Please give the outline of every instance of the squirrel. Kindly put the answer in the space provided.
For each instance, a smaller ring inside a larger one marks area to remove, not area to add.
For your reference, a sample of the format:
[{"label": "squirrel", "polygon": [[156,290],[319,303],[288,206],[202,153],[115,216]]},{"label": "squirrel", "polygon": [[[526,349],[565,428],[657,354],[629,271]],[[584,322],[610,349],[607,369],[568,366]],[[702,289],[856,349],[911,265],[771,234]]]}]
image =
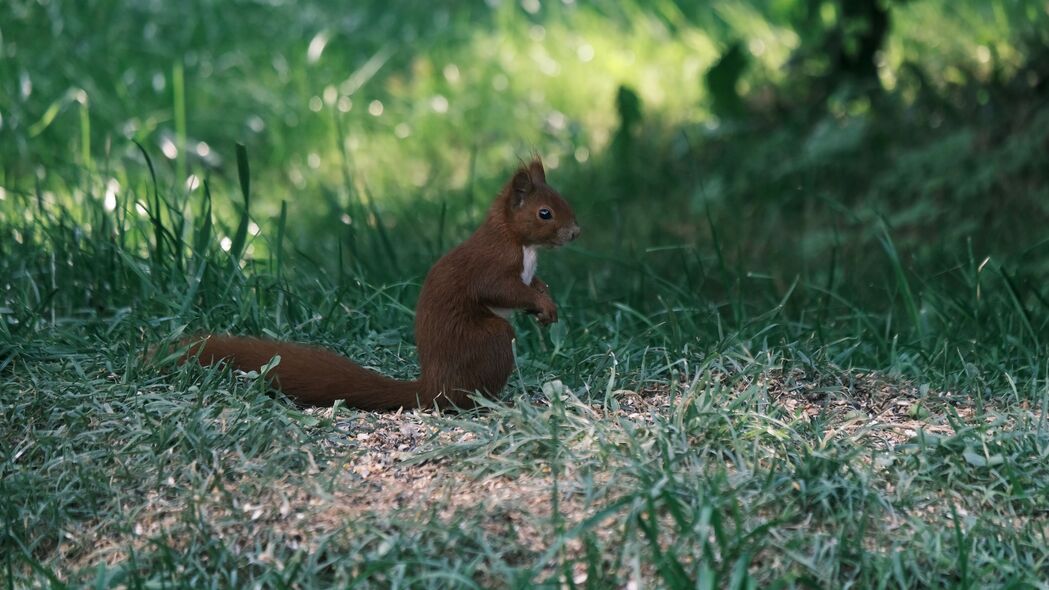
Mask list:
[{"label": "squirrel", "polygon": [[234,336],[214,335],[196,337],[182,361],[195,358],[202,366],[222,362],[244,371],[258,370],[278,354],[281,360],[269,373],[275,387],[303,405],[329,405],[340,399],[357,409],[376,410],[416,407],[471,407],[470,394],[497,395],[505,385],[513,369],[513,329],[508,320],[514,309],[533,313],[543,325],[557,322],[557,309],[546,284],[536,274],[537,248],[563,246],[581,234],[573,210],[560,194],[546,183],[545,171],[538,157],[519,167],[494,200],[484,221],[468,239],[439,259],[428,272],[419,296],[415,320],[415,337],[422,376],[414,381],[398,381],[364,368],[329,350],[295,343]]}]

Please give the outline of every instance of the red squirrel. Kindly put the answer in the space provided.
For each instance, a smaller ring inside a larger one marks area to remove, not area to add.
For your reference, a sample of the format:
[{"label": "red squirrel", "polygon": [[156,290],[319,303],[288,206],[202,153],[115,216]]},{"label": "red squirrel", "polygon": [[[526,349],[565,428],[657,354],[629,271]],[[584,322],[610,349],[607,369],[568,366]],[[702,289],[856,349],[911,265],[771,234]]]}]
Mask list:
[{"label": "red squirrel", "polygon": [[340,399],[358,409],[394,409],[402,407],[468,407],[475,392],[493,397],[503,389],[513,368],[511,312],[518,309],[534,313],[542,324],[557,322],[557,308],[544,282],[535,275],[538,247],[558,247],[575,239],[581,233],[573,211],[561,195],[547,184],[541,160],[536,159],[518,169],[500,191],[482,224],[467,240],[440,258],[428,272],[419,296],[415,320],[415,336],[421,369],[419,380],[398,381],[368,370],[329,350],[293,343],[242,337],[211,335],[197,341],[186,358],[194,356],[205,366],[221,360],[243,371],[258,370],[278,354],[281,360],[269,374],[277,388],[302,404],[329,405]]}]

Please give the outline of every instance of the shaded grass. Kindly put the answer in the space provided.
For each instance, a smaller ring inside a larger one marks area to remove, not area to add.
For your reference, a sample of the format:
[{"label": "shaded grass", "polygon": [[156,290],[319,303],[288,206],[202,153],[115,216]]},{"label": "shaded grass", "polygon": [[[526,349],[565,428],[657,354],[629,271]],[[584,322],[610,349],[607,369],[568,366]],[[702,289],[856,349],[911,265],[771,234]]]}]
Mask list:
[{"label": "shaded grass", "polygon": [[[341,409],[304,412],[263,394],[255,380],[230,380],[218,372],[188,367],[148,385],[106,381],[54,385],[66,399],[19,381],[19,388],[37,393],[16,404],[5,398],[5,433],[17,433],[13,452],[5,459],[4,496],[14,574],[22,581],[49,571],[68,581],[211,583],[420,585],[425,587],[521,585],[570,577],[590,586],[620,585],[638,577],[664,584],[759,585],[991,585],[1038,580],[1045,563],[1045,413],[1021,407],[975,409],[967,396],[944,396],[901,382],[858,379],[835,386],[831,372],[784,372],[784,363],[726,351],[674,377],[671,388],[602,372],[612,390],[606,398],[584,402],[557,384],[513,392],[512,400],[459,416],[427,414],[382,417]],[[878,409],[903,398],[913,406],[887,416]],[[550,504],[553,481],[559,502]],[[885,431],[895,420],[905,429]],[[913,404],[927,409],[920,420]]]}]

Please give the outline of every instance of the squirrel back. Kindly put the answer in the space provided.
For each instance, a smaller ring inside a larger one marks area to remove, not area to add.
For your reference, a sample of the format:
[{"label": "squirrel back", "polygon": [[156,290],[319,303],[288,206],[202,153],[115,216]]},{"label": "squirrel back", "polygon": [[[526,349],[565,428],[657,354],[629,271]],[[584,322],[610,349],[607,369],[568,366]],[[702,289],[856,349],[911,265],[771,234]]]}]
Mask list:
[{"label": "squirrel back", "polygon": [[244,371],[258,370],[278,354],[281,362],[269,372],[276,387],[303,404],[328,405],[340,399],[359,409],[391,409],[401,407],[470,406],[469,395],[478,392],[492,397],[501,391],[513,369],[513,330],[508,319],[511,310],[519,309],[536,314],[541,323],[556,322],[556,307],[544,282],[535,276],[538,247],[558,247],[576,238],[580,231],[570,205],[548,185],[539,159],[520,167],[499,193],[481,226],[468,239],[438,260],[426,275],[416,309],[415,336],[422,374],[417,381],[398,381],[378,374],[326,349],[287,342],[242,337],[210,335],[197,339],[186,356],[206,365],[222,361]]}]

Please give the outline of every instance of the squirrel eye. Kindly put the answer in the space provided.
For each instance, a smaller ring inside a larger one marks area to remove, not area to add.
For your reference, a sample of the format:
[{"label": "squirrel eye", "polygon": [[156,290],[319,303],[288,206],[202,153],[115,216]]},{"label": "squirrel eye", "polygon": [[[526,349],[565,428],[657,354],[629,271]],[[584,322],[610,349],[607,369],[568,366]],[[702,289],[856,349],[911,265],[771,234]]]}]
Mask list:
[{"label": "squirrel eye", "polygon": [[549,220],[553,218],[552,212],[547,208],[541,208],[538,212],[538,218],[545,220]]}]

